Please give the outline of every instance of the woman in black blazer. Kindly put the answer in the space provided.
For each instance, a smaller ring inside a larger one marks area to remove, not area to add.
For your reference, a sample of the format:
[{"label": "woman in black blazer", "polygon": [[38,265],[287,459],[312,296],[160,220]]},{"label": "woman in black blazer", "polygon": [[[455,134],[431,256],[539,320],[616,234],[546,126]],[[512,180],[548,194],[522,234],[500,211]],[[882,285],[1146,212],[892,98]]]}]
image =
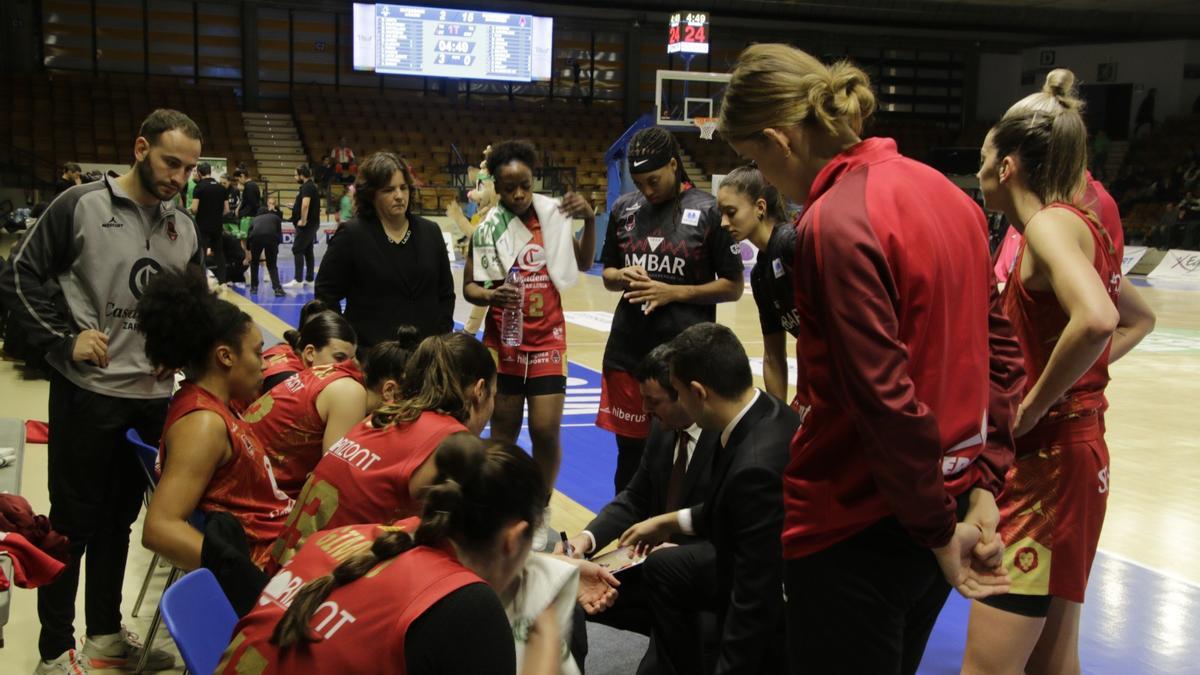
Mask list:
[{"label": "woman in black blazer", "polygon": [[414,179],[408,165],[395,153],[379,152],[371,155],[360,165],[355,187],[355,217],[340,226],[331,241],[316,279],[315,296],[332,307],[340,307],[345,300],[344,315],[358,335],[360,355],[376,343],[392,338],[400,324],[415,326],[422,337],[452,331],[455,295],[449,261],[440,227],[430,220],[410,214]]}]

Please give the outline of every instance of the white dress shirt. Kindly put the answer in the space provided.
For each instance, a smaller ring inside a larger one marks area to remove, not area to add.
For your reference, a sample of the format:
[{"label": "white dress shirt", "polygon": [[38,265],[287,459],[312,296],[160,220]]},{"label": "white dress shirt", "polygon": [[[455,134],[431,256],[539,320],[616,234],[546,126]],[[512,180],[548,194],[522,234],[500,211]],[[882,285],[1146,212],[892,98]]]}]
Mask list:
[{"label": "white dress shirt", "polygon": [[[690,469],[690,464],[692,459],[702,430],[697,424],[694,423],[688,427],[681,430],[686,436],[686,450],[687,454],[685,467]],[[597,544],[593,533],[586,529],[581,532],[588,537],[590,544],[588,551],[589,552],[597,550]],[[672,466],[677,459],[679,450],[678,441],[676,441],[672,456]]]}]

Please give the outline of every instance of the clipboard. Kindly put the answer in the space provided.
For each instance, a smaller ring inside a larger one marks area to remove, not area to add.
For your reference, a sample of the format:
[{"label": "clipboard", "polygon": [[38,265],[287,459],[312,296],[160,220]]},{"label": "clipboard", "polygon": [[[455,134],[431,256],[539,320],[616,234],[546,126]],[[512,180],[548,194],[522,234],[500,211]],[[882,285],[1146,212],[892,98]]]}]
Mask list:
[{"label": "clipboard", "polygon": [[633,546],[625,546],[592,558],[591,562],[598,564],[613,574],[617,574],[641,565],[647,557],[635,555]]}]

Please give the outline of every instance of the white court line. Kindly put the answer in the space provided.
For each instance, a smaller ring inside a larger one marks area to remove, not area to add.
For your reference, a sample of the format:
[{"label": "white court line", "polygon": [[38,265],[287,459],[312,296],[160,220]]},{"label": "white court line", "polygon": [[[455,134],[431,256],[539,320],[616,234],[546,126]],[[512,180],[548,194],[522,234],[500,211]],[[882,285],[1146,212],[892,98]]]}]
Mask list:
[{"label": "white court line", "polygon": [[1176,573],[1172,572],[1134,560],[1126,556],[1104,549],[1098,549],[1098,551],[1106,556],[1127,564],[1141,568],[1150,572],[1196,589],[1200,591],[1200,583],[1184,578]]}]

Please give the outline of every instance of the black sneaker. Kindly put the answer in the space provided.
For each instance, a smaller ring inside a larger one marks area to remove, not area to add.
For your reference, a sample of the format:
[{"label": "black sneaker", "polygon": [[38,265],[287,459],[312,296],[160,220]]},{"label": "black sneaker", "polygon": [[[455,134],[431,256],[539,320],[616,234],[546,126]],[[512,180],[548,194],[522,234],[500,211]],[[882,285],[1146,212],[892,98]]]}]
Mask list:
[{"label": "black sneaker", "polygon": [[274,291],[274,296],[277,297],[286,297],[286,292],[281,288],[275,288]]}]

